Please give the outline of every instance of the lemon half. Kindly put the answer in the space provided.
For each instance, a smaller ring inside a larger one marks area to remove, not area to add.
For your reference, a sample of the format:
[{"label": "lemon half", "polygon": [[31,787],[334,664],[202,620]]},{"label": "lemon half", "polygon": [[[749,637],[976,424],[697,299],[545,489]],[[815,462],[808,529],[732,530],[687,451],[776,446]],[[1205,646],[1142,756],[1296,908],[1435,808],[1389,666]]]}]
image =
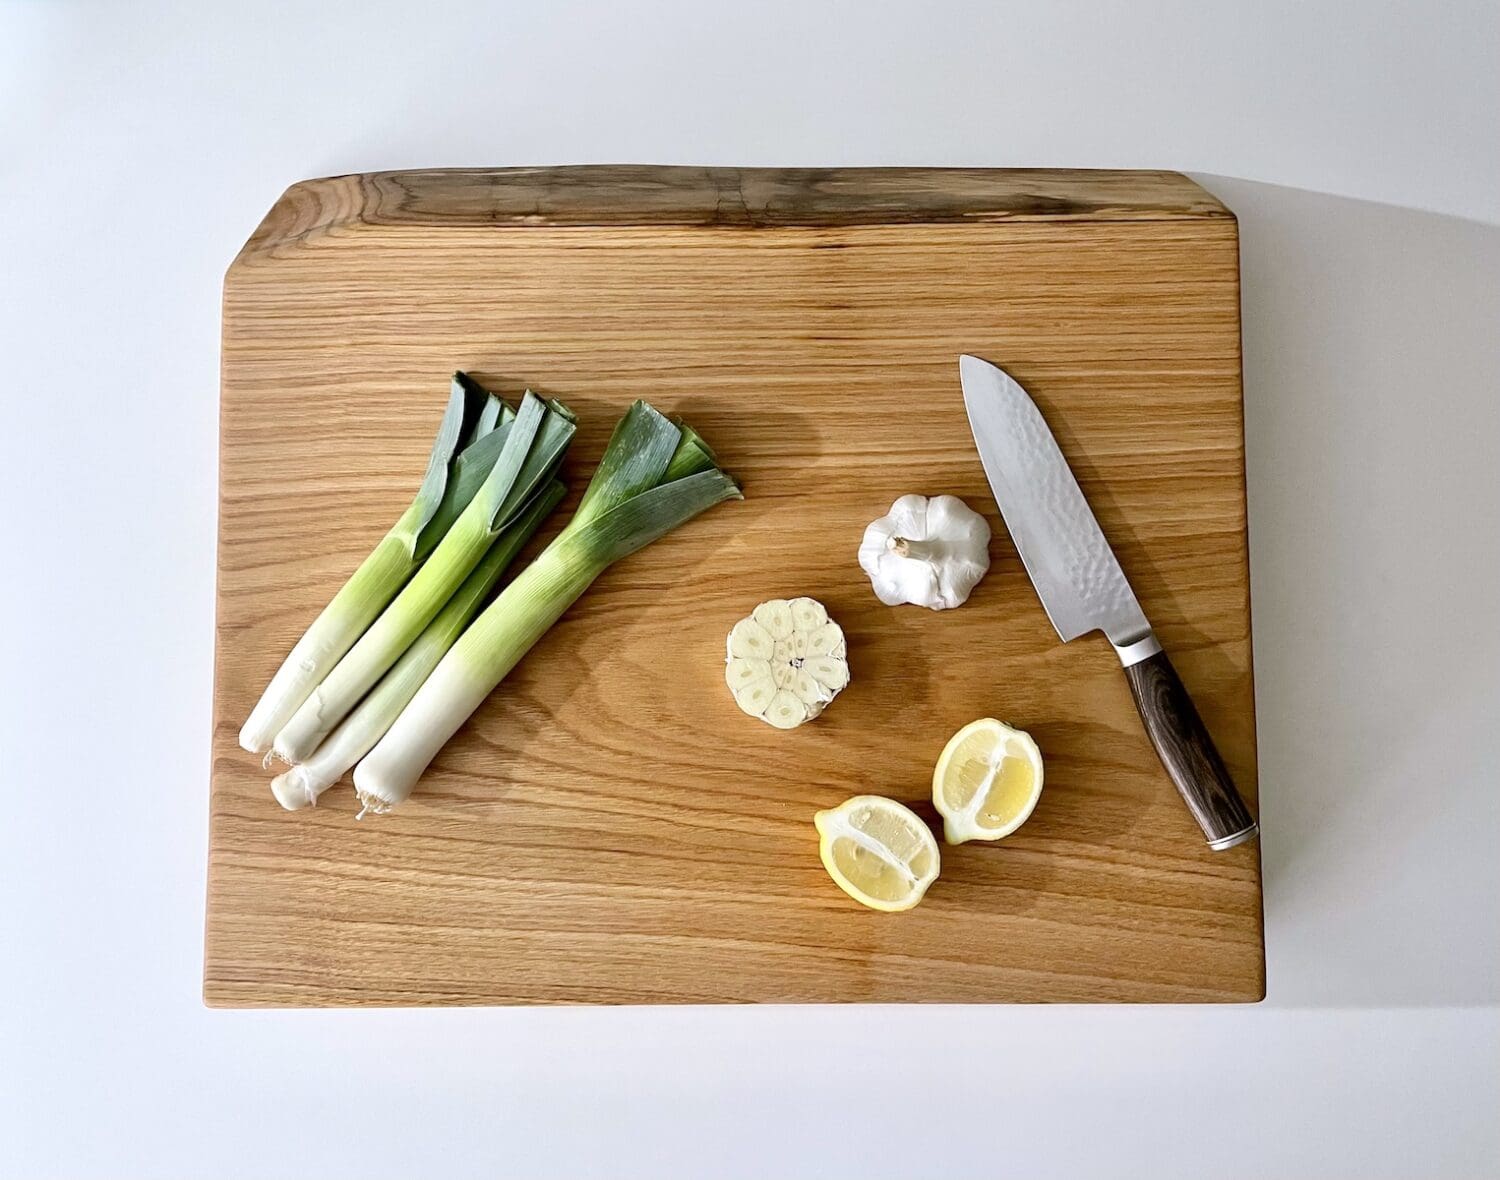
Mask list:
[{"label": "lemon half", "polygon": [[818,812],[814,821],[820,837],[820,855],[824,866],[839,888],[864,906],[890,913],[914,908],[939,873],[940,859],[938,844],[928,826],[906,806],[881,796],[855,796],[836,808]]},{"label": "lemon half", "polygon": [[953,845],[973,839],[997,840],[1013,832],[1031,815],[1043,788],[1043,767],[1040,751],[1031,736],[990,717],[966,725],[948,742],[937,763],[933,778],[933,802],[944,819],[944,840]]}]

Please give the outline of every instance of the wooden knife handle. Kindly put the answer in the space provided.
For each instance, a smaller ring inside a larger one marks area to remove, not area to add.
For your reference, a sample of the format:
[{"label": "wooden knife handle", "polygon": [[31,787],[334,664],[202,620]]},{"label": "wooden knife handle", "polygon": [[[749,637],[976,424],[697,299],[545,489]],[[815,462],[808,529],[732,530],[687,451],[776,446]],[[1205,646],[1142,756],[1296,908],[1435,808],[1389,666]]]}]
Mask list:
[{"label": "wooden knife handle", "polygon": [[1194,705],[1165,652],[1160,651],[1124,668],[1145,728],[1167,772],[1214,850],[1225,850],[1256,836],[1257,824],[1248,811]]}]

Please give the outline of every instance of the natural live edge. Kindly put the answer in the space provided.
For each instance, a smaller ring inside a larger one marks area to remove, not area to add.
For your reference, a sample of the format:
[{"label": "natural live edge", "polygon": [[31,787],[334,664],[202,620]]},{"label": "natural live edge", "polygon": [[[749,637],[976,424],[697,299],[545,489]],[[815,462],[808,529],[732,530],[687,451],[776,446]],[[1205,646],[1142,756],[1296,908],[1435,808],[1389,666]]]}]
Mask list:
[{"label": "natural live edge", "polygon": [[274,740],[275,754],[292,765],[304,761],[360,701],[438,613],[491,546],[500,532],[520,511],[557,466],[576,429],[572,414],[558,402],[548,403],[528,391],[492,471],[433,552],[357,642],[312,691]]},{"label": "natural live edge", "polygon": [[487,408],[497,399],[460,373],[452,381],[449,401],[432,447],[422,483],[410,506],[304,633],[271,680],[240,731],[239,744],[250,753],[264,754],[306,700],[398,593],[438,541],[447,508],[459,494],[472,494],[472,489],[456,486],[452,470],[465,440],[477,441],[486,424],[492,432],[504,416]]},{"label": "natural live edge", "polygon": [[274,797],[287,811],[315,805],[322,793],[341,779],[382,737],[479,610],[487,597],[523,547],[565,495],[565,486],[555,478],[504,532],[436,617],[362,701],[317,748],[313,755],[275,778],[271,785]]},{"label": "natural live edge", "polygon": [[[498,684],[605,569],[716,504],[742,495],[735,480],[712,464],[707,447],[640,400],[621,419],[572,520],[557,537],[462,634],[374,748],[354,769],[357,796],[365,809],[380,814],[406,800],[435,755]],[[664,483],[668,471],[691,472]]]},{"label": "natural live edge", "polygon": [[638,165],[583,166],[405,170],[334,176],[302,181],[286,191],[242,250],[241,260],[345,226],[707,226],[729,228],[779,228],[1018,221],[1115,221],[1234,217],[1220,202],[1179,172],[1143,170],[934,168],[753,168]]}]

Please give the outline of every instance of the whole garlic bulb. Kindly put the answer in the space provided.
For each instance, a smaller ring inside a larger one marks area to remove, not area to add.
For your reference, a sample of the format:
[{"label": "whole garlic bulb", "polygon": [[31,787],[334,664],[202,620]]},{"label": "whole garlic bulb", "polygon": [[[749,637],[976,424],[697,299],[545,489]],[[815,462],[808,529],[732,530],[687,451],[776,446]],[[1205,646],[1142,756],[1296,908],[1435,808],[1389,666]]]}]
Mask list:
[{"label": "whole garlic bulb", "polygon": [[956,497],[945,495],[930,498],[906,494],[895,501],[887,515],[869,524],[859,550],[859,560],[880,600],[888,605],[909,603],[940,611],[961,605],[989,568],[988,544],[992,533],[986,520]]}]

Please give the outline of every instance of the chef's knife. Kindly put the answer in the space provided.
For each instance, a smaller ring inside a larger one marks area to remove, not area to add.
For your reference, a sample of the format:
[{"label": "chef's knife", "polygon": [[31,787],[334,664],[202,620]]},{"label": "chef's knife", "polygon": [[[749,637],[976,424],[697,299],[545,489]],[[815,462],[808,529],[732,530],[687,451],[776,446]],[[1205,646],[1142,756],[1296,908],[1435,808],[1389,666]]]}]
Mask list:
[{"label": "chef's knife", "polygon": [[1019,384],[999,367],[967,354],[960,358],[960,373],[966,409],[986,475],[1007,528],[1048,615],[1064,643],[1093,630],[1103,631],[1119,655],[1147,733],[1168,773],[1214,850],[1225,850],[1255,837],[1258,830],[1191,700],[1153,632],[1119,564],[1040,411]]}]

